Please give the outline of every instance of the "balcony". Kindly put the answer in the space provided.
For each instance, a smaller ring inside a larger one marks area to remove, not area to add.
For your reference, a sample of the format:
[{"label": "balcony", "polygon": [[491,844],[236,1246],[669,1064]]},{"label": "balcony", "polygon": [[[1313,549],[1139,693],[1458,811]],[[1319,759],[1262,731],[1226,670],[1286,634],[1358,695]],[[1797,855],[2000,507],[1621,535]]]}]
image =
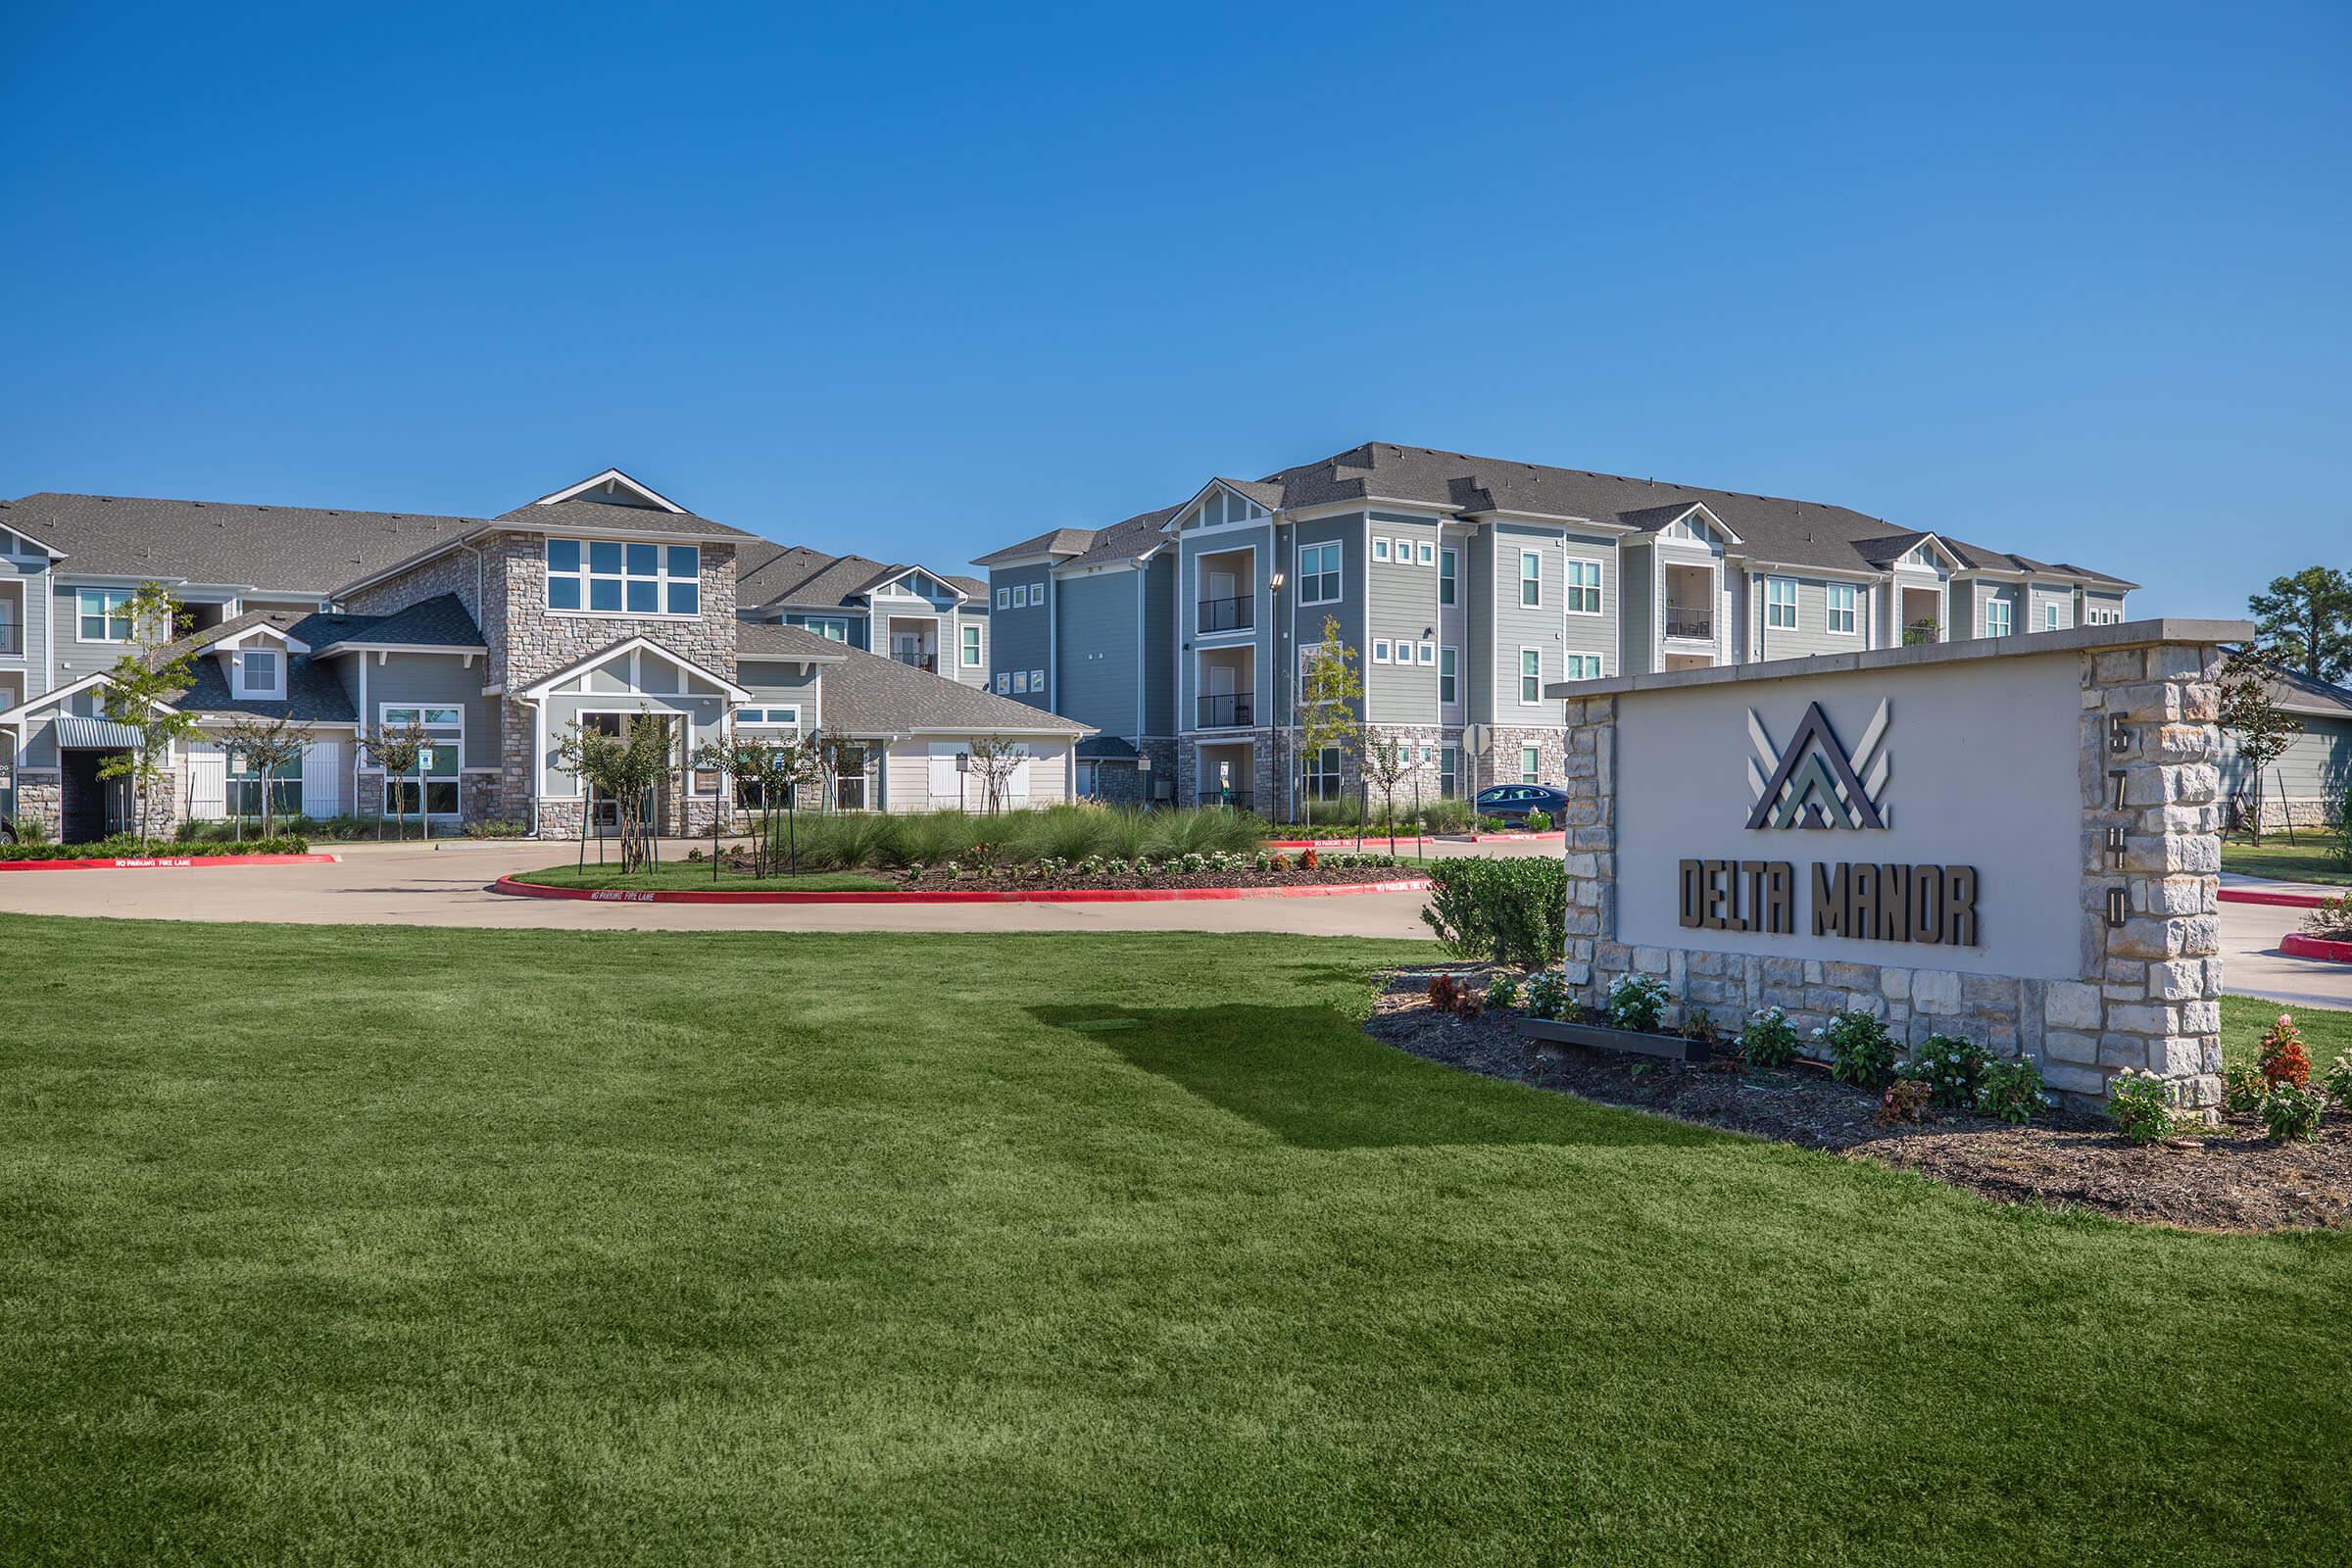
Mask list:
[{"label": "balcony", "polygon": [[1197,727],[1203,729],[1249,727],[1253,726],[1253,696],[1249,693],[1204,694],[1197,699],[1198,710]]},{"label": "balcony", "polygon": [[892,654],[894,661],[930,673],[937,673],[937,661],[935,655],[911,651],[903,651]]},{"label": "balcony", "polygon": [[1668,604],[1665,612],[1664,634],[1666,638],[1713,642],[1715,637],[1714,620],[1711,610],[1703,608],[1689,608]]},{"label": "balcony", "polygon": [[1200,600],[1197,606],[1197,630],[1200,634],[1250,629],[1253,626],[1254,598],[1250,596]]},{"label": "balcony", "polygon": [[0,620],[0,658],[21,656],[24,651],[22,626],[11,620]]}]

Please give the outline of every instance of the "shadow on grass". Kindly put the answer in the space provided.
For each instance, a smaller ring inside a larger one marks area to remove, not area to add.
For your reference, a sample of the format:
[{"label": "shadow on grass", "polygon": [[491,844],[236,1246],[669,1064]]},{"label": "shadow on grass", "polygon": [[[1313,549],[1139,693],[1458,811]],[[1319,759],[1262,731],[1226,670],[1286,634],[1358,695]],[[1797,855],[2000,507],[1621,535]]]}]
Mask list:
[{"label": "shadow on grass", "polygon": [[1681,1147],[1707,1144],[1718,1136],[1704,1130],[1498,1083],[1446,1068],[1380,1045],[1329,1006],[1229,1004],[1144,1009],[1103,1005],[1037,1006],[1030,1014],[1048,1026],[1083,1035],[1141,1069],[1158,1076],[1221,1110],[1255,1123],[1296,1148],[1320,1150],[1463,1146]]}]

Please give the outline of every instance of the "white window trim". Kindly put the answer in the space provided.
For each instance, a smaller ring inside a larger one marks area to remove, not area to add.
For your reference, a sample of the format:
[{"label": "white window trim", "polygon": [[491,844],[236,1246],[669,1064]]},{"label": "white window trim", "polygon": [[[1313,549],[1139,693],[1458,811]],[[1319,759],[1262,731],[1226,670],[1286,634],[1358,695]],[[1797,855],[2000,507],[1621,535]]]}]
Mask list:
[{"label": "white window trim", "polygon": [[1010,609],[1023,609],[1028,607],[1029,584],[1025,583],[1014,584],[1011,590],[1012,597]]},{"label": "white window trim", "polygon": [[[611,540],[550,535],[543,541],[541,550],[543,612],[549,616],[625,620],[691,621],[701,619],[705,606],[701,577],[703,550],[697,543],[652,539]],[[596,610],[588,607],[595,579],[613,580],[612,574],[596,572],[590,568],[590,552],[596,544],[615,544],[623,553],[623,569],[617,580],[621,583],[624,608],[617,610]],[[691,613],[668,611],[670,586],[689,580],[670,570],[670,550],[693,550],[696,556],[696,569],[693,579],[697,608]],[[649,546],[656,551],[657,573],[650,579],[626,571],[626,552],[633,546]],[[656,585],[657,611],[631,611],[624,607],[629,583],[650,580]],[[558,608],[552,605],[554,581],[559,578],[578,580],[582,602],[579,608]],[[575,572],[559,572],[553,567],[552,549],[559,542],[576,544],[580,552],[580,569]]]},{"label": "white window trim", "polygon": [[[1543,551],[1523,548],[1519,552],[1518,575],[1519,587],[1518,609],[1543,609],[1542,564]],[[1532,602],[1527,598],[1527,589],[1532,580],[1537,596]],[[1528,575],[1528,563],[1532,560],[1536,564],[1536,573],[1532,579]]]},{"label": "white window trim", "polygon": [[[1460,597],[1459,550],[1446,546],[1440,550],[1439,580],[1439,603],[1442,608],[1458,608]],[[1453,568],[1449,573],[1445,567],[1449,562]],[[1449,587],[1454,591],[1449,599],[1446,593]]]},{"label": "white window trim", "polygon": [[[1514,672],[1515,694],[1519,706],[1543,706],[1542,689],[1544,679],[1542,668],[1542,650],[1540,646],[1522,645],[1519,650],[1519,659]],[[1526,672],[1527,657],[1531,653],[1536,656],[1536,673],[1531,677]],[[1536,680],[1537,697],[1533,699],[1526,697],[1527,681],[1531,678]]]},{"label": "white window trim", "polygon": [[[1860,593],[1857,585],[1846,583],[1830,583],[1825,586],[1825,634],[1837,636],[1858,636],[1860,625]],[[1850,623],[1841,628],[1838,623],[1840,611],[1837,598],[1841,592],[1847,596],[1848,602],[1843,611]]]},{"label": "white window trim", "polygon": [[[1594,680],[1605,678],[1605,656],[1595,652],[1568,652],[1564,657],[1562,679],[1566,681]],[[1585,664],[1589,660],[1592,671],[1589,674],[1583,672]]]},{"label": "white window trim", "polygon": [[1437,645],[1434,640],[1423,640],[1418,643],[1417,654],[1417,662],[1418,665],[1434,667],[1437,662],[1436,649]]},{"label": "white window trim", "polygon": [[[128,621],[128,616],[117,616],[113,612],[117,606],[127,604],[134,596],[134,589],[77,588],[76,593],[75,626],[76,640],[86,643],[120,644],[131,641],[134,627],[119,636],[114,633],[118,620]],[[92,613],[84,605],[91,599],[97,600],[101,607],[97,612],[104,628],[104,635],[94,639],[86,635],[82,623]]]},{"label": "white window trim", "polygon": [[1391,542],[1388,536],[1375,535],[1371,541],[1372,559],[1375,564],[1387,564],[1391,562]]},{"label": "white window trim", "polygon": [[984,665],[984,639],[981,626],[974,624],[964,624],[959,629],[959,659],[961,667],[978,668]]},{"label": "white window trim", "polygon": [[[1580,574],[1586,566],[1592,568],[1593,578],[1590,584],[1569,580],[1564,588],[1564,613],[1597,618],[1605,613],[1605,570],[1599,558],[1571,555],[1564,558],[1564,578],[1571,572]],[[1574,606],[1588,589],[1592,597],[1593,609],[1580,610]]]},{"label": "white window trim", "polygon": [[[1455,646],[1447,646],[1443,649],[1439,667],[1440,701],[1442,706],[1458,708],[1461,704],[1460,685],[1460,649]],[[1452,655],[1453,670],[1449,673],[1446,668],[1444,656]],[[1453,696],[1447,697],[1445,691],[1446,683],[1449,680],[1453,681]]]},{"label": "white window trim", "polygon": [[[1984,635],[1988,638],[2010,636],[2015,634],[2014,607],[2009,601],[1995,597],[1988,597],[1984,602]],[[2001,629],[1994,630],[1995,611],[2000,612]]]},{"label": "white window trim", "polygon": [[[1300,596],[1298,603],[1301,608],[1342,603],[1346,597],[1345,568],[1345,554],[1340,541],[1328,540],[1299,546],[1296,552],[1298,564]],[[1319,579],[1327,574],[1338,580],[1338,591],[1327,597],[1306,598],[1306,583],[1309,578]],[[1318,561],[1323,559],[1322,552],[1329,550],[1338,564],[1331,572],[1307,568],[1306,562],[1310,553]]]},{"label": "white window trim", "polygon": [[[1800,598],[1796,579],[1784,577],[1768,576],[1765,580],[1765,630],[1801,630]],[[1774,617],[1780,606],[1774,592],[1776,586],[1785,586],[1788,590],[1787,607],[1789,618],[1785,624]]]},{"label": "white window trim", "polygon": [[1043,668],[1033,668],[1030,672],[1030,689],[1032,694],[1043,695],[1047,689],[1046,675]]},{"label": "white window trim", "polygon": [[1391,663],[1391,640],[1386,638],[1377,638],[1372,640],[1371,663],[1384,665]]},{"label": "white window trim", "polygon": [[1422,540],[1415,542],[1415,564],[1430,565],[1435,564],[1436,548],[1432,541]]},{"label": "white window trim", "polygon": [[[458,816],[463,814],[462,777],[465,771],[466,711],[463,704],[435,702],[394,701],[376,705],[379,730],[393,727],[389,714],[396,710],[414,711],[435,750],[439,750],[447,733],[454,731],[454,740],[450,744],[457,760],[457,769],[449,773],[431,772],[422,775],[418,805],[418,815]],[[379,765],[366,760],[362,752],[363,771],[373,771],[378,779],[376,803],[389,814],[388,791],[393,783],[420,783],[417,773],[413,769],[395,777]],[[436,814],[425,809],[431,784],[450,783],[459,791],[456,810]],[[438,710],[455,713],[454,724],[425,722],[426,712]]]},{"label": "white window trim", "polygon": [[1006,586],[998,586],[995,592],[995,608],[999,610],[1004,610],[1009,608],[1010,600],[1010,588]]},{"label": "white window trim", "polygon": [[1541,784],[1541,747],[1523,745],[1520,749],[1520,783],[1522,787]]},{"label": "white window trim", "polygon": [[[288,655],[283,648],[267,647],[235,650],[231,655],[232,696],[242,700],[284,701],[287,693]],[[249,681],[247,660],[252,653],[260,653],[271,658],[275,673],[273,681],[269,686],[257,687]]]}]

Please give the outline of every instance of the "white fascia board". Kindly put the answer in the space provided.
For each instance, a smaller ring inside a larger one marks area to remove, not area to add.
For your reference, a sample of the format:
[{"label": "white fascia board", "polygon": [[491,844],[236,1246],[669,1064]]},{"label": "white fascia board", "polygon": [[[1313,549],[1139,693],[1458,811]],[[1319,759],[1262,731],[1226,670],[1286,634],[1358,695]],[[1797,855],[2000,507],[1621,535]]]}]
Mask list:
[{"label": "white fascia board", "polygon": [[938,736],[952,738],[969,738],[985,736],[1042,737],[1060,739],[1073,739],[1101,732],[1094,727],[1073,724],[1059,727],[1040,726],[1016,726],[985,724],[956,726],[912,726],[905,733],[910,737]]},{"label": "white fascia board", "polygon": [[329,656],[349,652],[394,653],[461,656],[466,658],[487,657],[490,651],[486,646],[392,643],[351,639],[344,639],[325,646]]},{"label": "white fascia board", "polygon": [[[913,564],[903,568],[869,586],[864,592],[869,598],[908,576],[919,572],[955,596],[958,602],[967,601],[971,596],[929,567]],[[922,596],[909,594],[905,597],[918,599]]]},{"label": "white fascia board", "polygon": [[[1622,535],[1645,532],[1610,519],[1606,521],[1576,514],[1551,514],[1504,509],[1492,509],[1460,513],[1460,516],[1486,522],[1505,522],[1528,523]],[[1729,536],[1731,531],[1724,528],[1723,533]]]},{"label": "white fascia board", "polygon": [[616,467],[609,467],[601,472],[575,484],[536,499],[533,505],[549,505],[570,500],[600,486],[616,483],[655,503],[661,508],[676,514],[685,514],[688,511]]},{"label": "white fascia board", "polygon": [[[555,688],[628,654],[649,652],[677,668],[698,675],[719,687],[722,694],[737,702],[751,701],[751,693],[726,677],[697,664],[669,649],[643,636],[638,636],[590,656],[551,674],[519,694],[525,700],[536,701],[550,695]],[[678,694],[637,694],[621,693],[614,696]]]},{"label": "white fascia board", "polygon": [[[84,690],[99,684],[113,685],[110,671],[100,670],[67,685],[51,689],[0,713],[0,723],[14,723],[36,711],[45,710]],[[177,710],[170,704],[151,701],[150,708],[157,712],[169,712]]]},{"label": "white fascia board", "polygon": [[185,585],[185,579],[169,575],[149,574],[107,574],[60,571],[51,573],[55,582],[62,586],[137,587],[151,582],[176,589]]},{"label": "white fascia board", "polygon": [[292,637],[282,629],[264,623],[245,628],[230,636],[217,640],[193,652],[202,653],[215,653],[237,650],[256,638],[273,638],[291,653],[306,654],[312,652],[310,645]]}]

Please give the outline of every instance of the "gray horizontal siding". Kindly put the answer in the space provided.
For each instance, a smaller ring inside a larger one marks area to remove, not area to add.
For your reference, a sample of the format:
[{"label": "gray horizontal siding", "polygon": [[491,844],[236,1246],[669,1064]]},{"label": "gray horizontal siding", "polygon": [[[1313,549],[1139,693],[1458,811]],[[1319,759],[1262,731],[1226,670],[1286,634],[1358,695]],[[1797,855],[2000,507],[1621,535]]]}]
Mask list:
[{"label": "gray horizontal siding", "polygon": [[[1366,569],[1367,623],[1361,655],[1369,723],[1432,725],[1439,723],[1438,665],[1435,662],[1439,623],[1437,545],[1440,531],[1435,520],[1373,514],[1371,536],[1404,547],[1405,562],[1370,560]],[[1407,659],[1384,664],[1374,662],[1373,644],[1383,640],[1401,647]],[[1432,645],[1433,661],[1425,666],[1418,662],[1418,647],[1424,640]],[[1419,548],[1430,547],[1430,564],[1418,564]]]},{"label": "gray horizontal siding", "polygon": [[[1043,564],[991,569],[991,618],[990,690],[995,690],[994,674],[1047,669],[1052,639],[1049,609],[1037,599],[1052,586],[1051,570]],[[994,609],[997,590],[1017,586],[1025,587],[1032,602],[1021,608]],[[1041,710],[1050,706],[1048,693],[1013,694],[1008,689],[1006,695]]]},{"label": "gray horizontal siding", "polygon": [[[2331,800],[2352,774],[2352,720],[2299,715],[2304,728],[2283,753],[2264,767],[2263,791],[2271,800]],[[2225,791],[2233,792],[2252,783],[2233,731],[2224,730],[2221,765]]]},{"label": "gray horizontal siding", "polygon": [[[1862,651],[1867,645],[1869,584],[1847,584],[1856,590],[1856,633],[1831,633],[1828,629],[1828,579],[1777,572],[1752,576],[1746,593],[1750,643],[1759,662]],[[1797,626],[1793,629],[1770,626],[1766,607],[1766,580],[1792,580],[1797,584]]]},{"label": "gray horizontal siding", "polygon": [[1139,665],[1142,650],[1139,634],[1138,572],[1123,571],[1066,578],[1058,584],[1057,676],[1054,686],[1056,711],[1111,735],[1140,736]]}]

